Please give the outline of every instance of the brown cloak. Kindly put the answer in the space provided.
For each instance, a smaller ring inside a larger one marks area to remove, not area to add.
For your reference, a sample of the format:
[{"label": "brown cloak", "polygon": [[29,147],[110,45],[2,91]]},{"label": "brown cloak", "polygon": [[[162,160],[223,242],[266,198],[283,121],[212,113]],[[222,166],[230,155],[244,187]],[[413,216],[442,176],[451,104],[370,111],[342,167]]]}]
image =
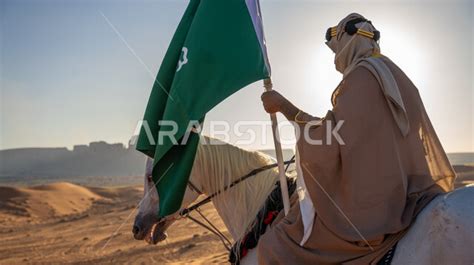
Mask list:
[{"label": "brown cloak", "polygon": [[[293,197],[291,211],[285,218],[281,212],[278,219],[260,240],[258,247],[259,264],[372,264],[377,262],[404,234],[422,208],[438,194],[452,189],[455,175],[428,117],[417,89],[404,73],[386,57],[380,58],[390,70],[398,86],[410,128],[405,136],[401,133],[385,96],[376,77],[366,67],[356,66],[343,80],[336,90],[332,111],[329,111],[319,126],[312,126],[308,132],[311,139],[323,139],[323,145],[309,144],[303,137],[304,125],[300,126],[301,136],[298,141],[298,148],[305,183],[316,211],[311,236],[302,248],[299,244],[303,235],[303,226],[298,201]],[[331,144],[328,144],[327,127],[330,122],[333,129],[338,121],[345,121],[338,132],[344,142],[342,145],[330,134]]]}]

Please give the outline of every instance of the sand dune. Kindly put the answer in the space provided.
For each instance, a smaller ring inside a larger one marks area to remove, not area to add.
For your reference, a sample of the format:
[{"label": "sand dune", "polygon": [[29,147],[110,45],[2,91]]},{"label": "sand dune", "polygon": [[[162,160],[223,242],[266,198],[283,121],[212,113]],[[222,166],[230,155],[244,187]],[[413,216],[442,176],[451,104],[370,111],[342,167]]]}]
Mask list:
[{"label": "sand dune", "polygon": [[0,187],[0,204],[2,209],[2,214],[29,217],[31,221],[36,221],[40,222],[49,218],[81,213],[89,209],[94,201],[102,199],[101,196],[84,187],[79,186],[69,183],[62,182],[58,183],[38,186],[27,188]]},{"label": "sand dune", "polygon": [[[0,187],[0,257],[0,264],[15,264],[19,263],[34,264],[94,263],[105,264],[194,263],[198,264],[223,263],[227,260],[227,253],[216,237],[188,220],[181,220],[169,229],[169,239],[155,246],[149,246],[144,241],[134,241],[131,231],[132,222],[135,215],[134,210],[144,191],[138,186],[115,188],[90,188],[62,182],[53,184],[24,188]],[[221,228],[224,228],[213,207],[205,207],[203,212]]]}]

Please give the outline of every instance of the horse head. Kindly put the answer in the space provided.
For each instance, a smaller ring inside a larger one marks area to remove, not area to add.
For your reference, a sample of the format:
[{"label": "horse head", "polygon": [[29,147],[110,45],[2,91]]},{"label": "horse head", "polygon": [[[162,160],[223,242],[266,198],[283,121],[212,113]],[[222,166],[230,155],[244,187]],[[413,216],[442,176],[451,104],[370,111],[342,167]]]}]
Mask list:
[{"label": "horse head", "polygon": [[[166,239],[167,237],[166,231],[176,220],[180,218],[179,212],[198,198],[200,194],[195,190],[187,187],[185,192],[181,209],[174,214],[161,218],[158,216],[159,208],[159,198],[157,190],[151,176],[153,161],[152,159],[147,159],[146,167],[146,171],[144,179],[144,194],[142,199],[140,202],[138,212],[136,216],[132,230],[135,240],[144,240],[150,244],[156,244]],[[194,178],[192,173],[190,179]]]},{"label": "horse head", "polygon": [[215,139],[205,138],[198,147],[195,160],[180,209],[174,214],[162,218],[158,218],[159,206],[159,197],[154,183],[151,177],[153,161],[148,159],[144,183],[144,195],[139,208],[132,231],[136,240],[145,240],[152,245],[166,239],[166,229],[181,217],[179,213],[197,199],[201,193],[205,195],[218,194],[212,197],[212,202],[217,212],[234,240],[240,240],[246,233],[270,193],[273,189],[278,178],[278,172],[274,168],[263,171],[233,186],[223,192],[219,192],[232,183],[253,170],[275,163],[270,157],[259,152],[248,151]]}]

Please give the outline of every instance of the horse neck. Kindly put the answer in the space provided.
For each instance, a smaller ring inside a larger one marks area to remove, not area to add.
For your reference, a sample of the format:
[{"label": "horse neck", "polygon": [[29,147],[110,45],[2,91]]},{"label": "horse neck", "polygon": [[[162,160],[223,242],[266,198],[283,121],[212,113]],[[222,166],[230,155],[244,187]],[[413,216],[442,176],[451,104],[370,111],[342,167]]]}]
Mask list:
[{"label": "horse neck", "polygon": [[[214,197],[212,201],[218,213],[235,241],[240,240],[248,231],[258,212],[273,189],[278,177],[277,171],[273,170],[266,170],[239,183]],[[209,195],[222,190],[236,180],[255,169],[274,162],[267,156],[258,152],[250,152],[228,144],[222,145],[201,145],[198,149],[198,153],[196,159],[200,178],[199,183],[206,195]]]}]

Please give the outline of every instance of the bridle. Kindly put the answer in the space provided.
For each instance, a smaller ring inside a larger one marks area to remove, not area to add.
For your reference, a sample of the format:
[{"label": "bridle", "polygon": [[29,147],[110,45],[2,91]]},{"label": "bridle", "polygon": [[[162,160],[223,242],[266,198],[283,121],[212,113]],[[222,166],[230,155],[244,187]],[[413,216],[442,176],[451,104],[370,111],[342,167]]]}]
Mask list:
[{"label": "bridle", "polygon": [[[278,166],[277,162],[272,164],[266,165],[259,168],[255,169],[226,186],[222,189],[215,192],[199,202],[191,206],[180,211],[179,216],[184,217],[191,212],[208,203],[216,196],[243,181],[264,171],[277,167]],[[190,181],[188,181],[188,185],[190,189],[200,194],[204,194]],[[288,166],[285,169],[285,173],[290,165],[295,162],[294,156],[289,160],[283,163]]]},{"label": "bridle", "polygon": [[[200,207],[210,202],[213,198],[240,183],[251,177],[256,175],[264,171],[277,167],[279,163],[275,163],[266,165],[251,171],[245,175],[232,182],[232,183],[217,191],[191,206],[184,209],[179,212],[179,218],[187,218],[206,229],[212,233],[219,237],[225,248],[229,251],[231,250],[232,244],[230,240],[207,218],[201,213]],[[200,195],[204,194],[190,181],[188,181],[188,187],[193,191]],[[286,165],[285,172],[288,170],[290,164],[295,163],[295,155],[289,160],[284,162],[284,165]],[[205,220],[207,224],[200,221],[190,215],[193,211],[197,212],[201,217],[201,218]]]}]

